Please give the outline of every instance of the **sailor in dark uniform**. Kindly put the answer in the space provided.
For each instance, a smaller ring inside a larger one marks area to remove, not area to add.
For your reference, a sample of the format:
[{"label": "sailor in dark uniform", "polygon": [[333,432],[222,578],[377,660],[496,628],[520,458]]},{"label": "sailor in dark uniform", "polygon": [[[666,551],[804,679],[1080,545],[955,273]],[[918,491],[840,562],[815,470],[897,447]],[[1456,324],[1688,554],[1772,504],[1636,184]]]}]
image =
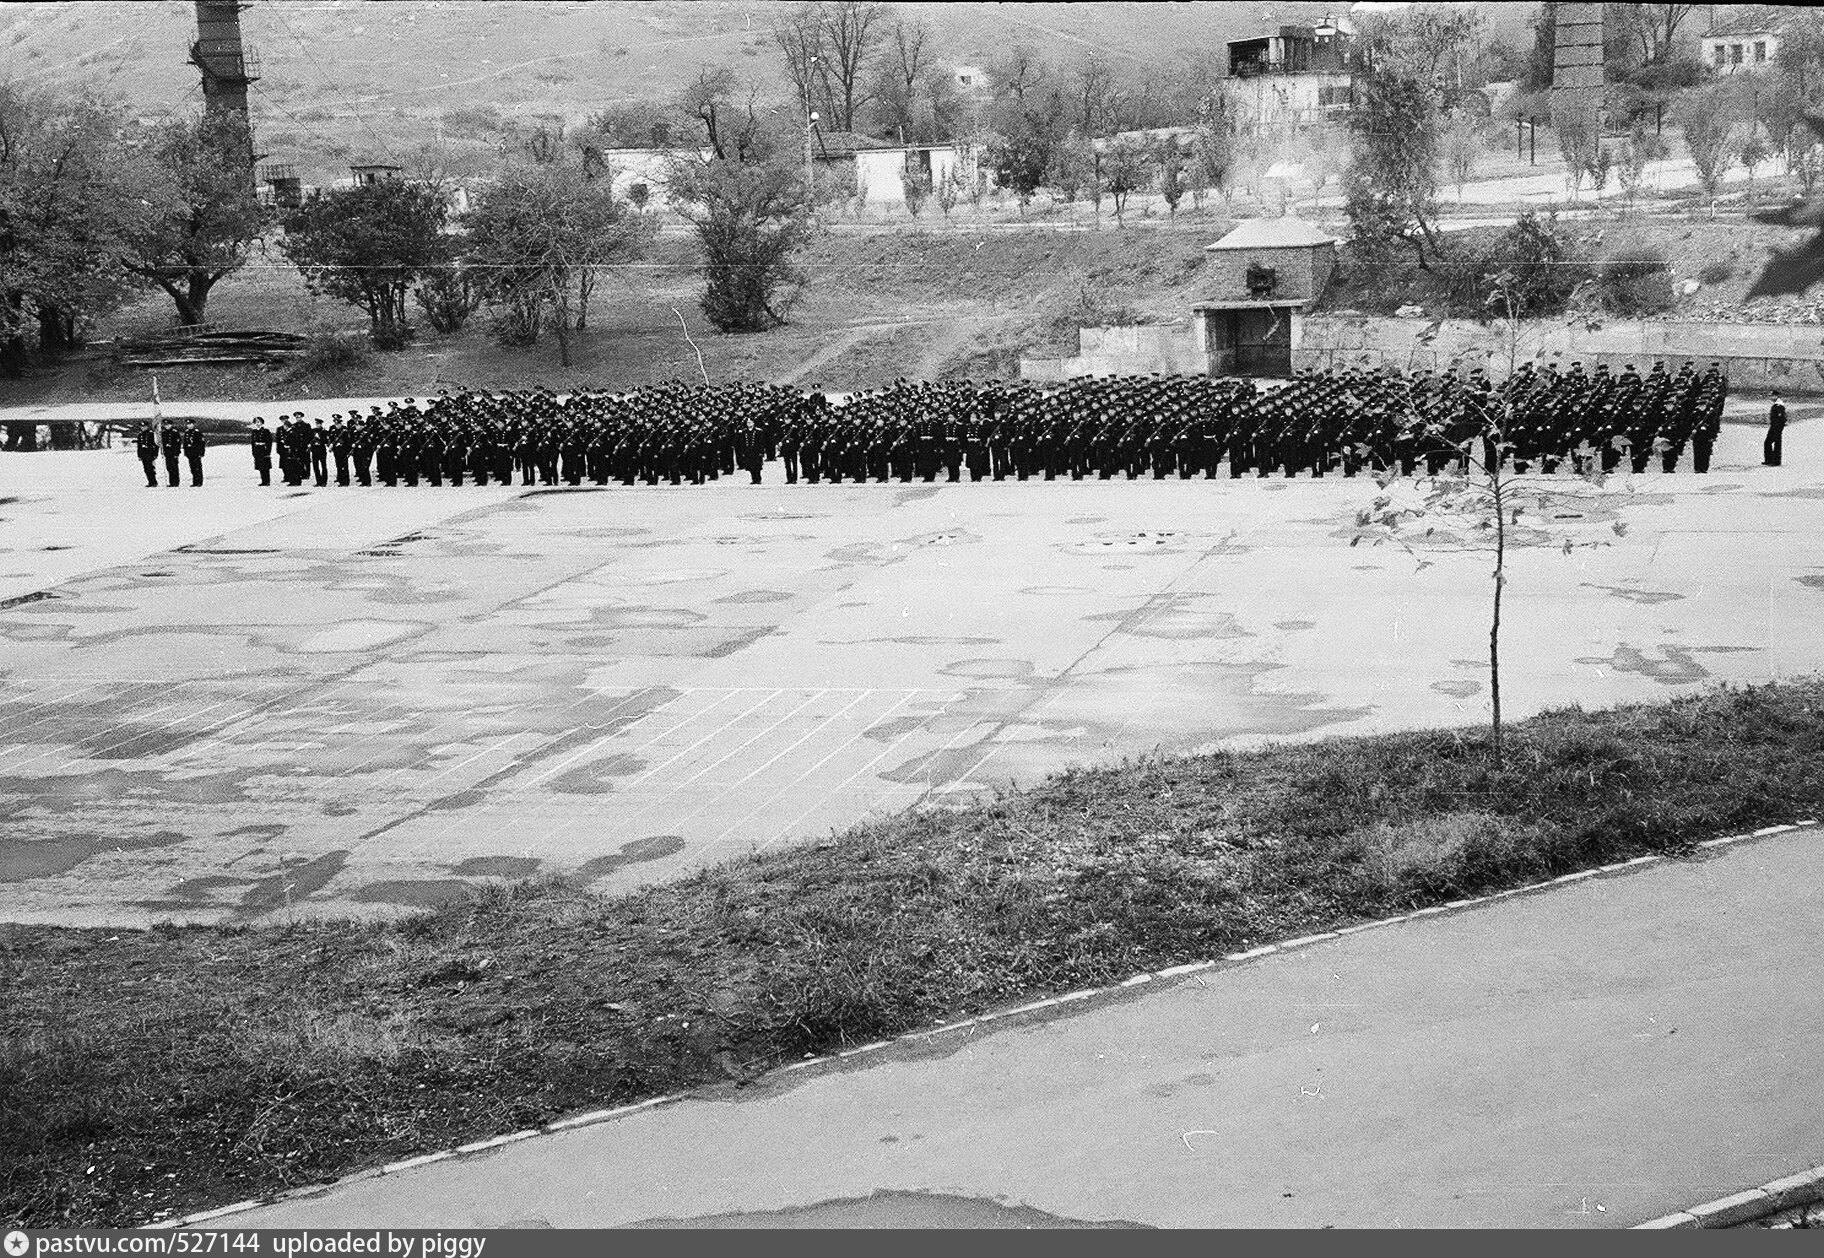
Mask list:
[{"label": "sailor in dark uniform", "polygon": [[158,438],[150,421],[143,423],[136,438],[136,452],[146,475],[148,487],[158,487],[156,467],[159,455],[159,447]]},{"label": "sailor in dark uniform", "polygon": [[194,420],[189,420],[182,434],[181,441],[182,451],[189,465],[192,487],[200,487],[203,482],[203,460],[207,447],[207,442],[203,433],[197,428]]},{"label": "sailor in dark uniform", "polygon": [[254,465],[262,486],[271,486],[272,457],[274,438],[272,432],[267,429],[263,417],[255,416],[250,434],[250,446]]}]

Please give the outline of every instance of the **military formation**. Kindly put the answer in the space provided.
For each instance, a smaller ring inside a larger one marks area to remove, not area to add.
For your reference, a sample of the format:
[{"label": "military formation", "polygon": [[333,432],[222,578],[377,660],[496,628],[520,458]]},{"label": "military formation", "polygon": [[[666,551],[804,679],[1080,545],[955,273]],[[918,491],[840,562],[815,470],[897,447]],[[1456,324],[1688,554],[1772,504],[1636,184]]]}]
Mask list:
[{"label": "military formation", "polygon": [[[1701,370],[1688,361],[1675,370],[1658,362],[1647,372],[1524,364],[1498,386],[1478,370],[1462,374],[1353,369],[1304,374],[1270,389],[1248,379],[1152,376],[1090,378],[1049,385],[1026,382],[906,382],[833,400],[823,392],[759,383],[699,385],[677,382],[625,392],[457,391],[309,420],[302,412],[254,421],[250,448],[261,484],[271,484],[274,464],[284,485],[359,486],[694,484],[744,474],[755,484],[776,463],[787,483],[1197,477],[1439,472],[1475,459],[1510,461],[1516,471],[1645,471],[1656,457],[1665,472],[1675,471],[1689,448],[1692,471],[1707,472],[1729,387],[1718,363]],[[177,484],[176,453],[192,449],[193,483],[200,484],[203,438],[192,426],[163,441],[148,428],[139,439],[150,485],[160,453]]]}]

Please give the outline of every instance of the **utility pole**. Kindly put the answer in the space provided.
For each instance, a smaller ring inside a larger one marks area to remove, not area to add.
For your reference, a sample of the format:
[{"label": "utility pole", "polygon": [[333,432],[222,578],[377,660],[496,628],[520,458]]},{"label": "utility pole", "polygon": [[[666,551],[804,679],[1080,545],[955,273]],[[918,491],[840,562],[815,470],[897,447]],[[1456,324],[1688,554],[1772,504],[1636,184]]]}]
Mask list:
[{"label": "utility pole", "polygon": [[808,58],[805,71],[804,100],[806,115],[805,146],[805,184],[807,211],[814,209],[815,201],[813,158],[814,131],[820,115],[812,106],[811,77],[820,58],[814,55]]},{"label": "utility pole", "polygon": [[816,110],[808,110],[805,137],[805,181],[807,208],[815,205],[815,199],[813,157],[813,140],[815,128],[820,116]]}]

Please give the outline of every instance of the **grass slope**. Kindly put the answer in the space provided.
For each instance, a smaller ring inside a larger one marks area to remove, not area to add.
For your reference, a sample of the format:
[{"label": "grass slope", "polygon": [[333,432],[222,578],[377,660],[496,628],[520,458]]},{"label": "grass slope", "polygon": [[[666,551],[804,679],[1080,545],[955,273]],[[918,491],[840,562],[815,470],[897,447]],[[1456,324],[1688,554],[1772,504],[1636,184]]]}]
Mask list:
[{"label": "grass slope", "polygon": [[[1184,318],[1197,297],[1207,244],[1231,224],[1211,214],[1174,230],[1137,228],[1125,231],[973,230],[968,222],[891,232],[842,230],[824,234],[800,259],[810,283],[788,326],[758,335],[724,335],[710,327],[697,308],[696,244],[686,235],[663,236],[639,265],[605,277],[591,304],[588,329],[573,338],[575,366],[561,368],[554,339],[524,350],[502,349],[489,335],[484,311],[460,334],[443,338],[423,327],[418,341],[399,353],[370,355],[357,369],[300,378],[284,369],[189,367],[158,370],[161,395],[167,400],[426,395],[441,385],[568,388],[579,382],[620,387],[697,377],[697,361],[677,322],[684,316],[715,380],[768,379],[851,389],[883,385],[898,377],[1015,376],[1019,354],[1059,355],[1076,352],[1078,325],[1131,317]],[[352,307],[312,297],[275,252],[218,284],[208,311],[218,326],[305,331],[319,325],[359,332],[365,317]],[[105,346],[8,385],[9,403],[144,399],[151,395],[146,370],[114,368]],[[100,337],[130,336],[168,327],[172,305],[162,294],[149,294],[99,328]]]},{"label": "grass slope", "polygon": [[1824,802],[1824,681],[1695,695],[1663,705],[1548,713],[1513,727],[1506,769],[1491,769],[1483,731],[1429,731],[1077,770],[963,811],[917,811],[861,826],[832,841],[765,854],[613,900],[557,880],[497,886],[467,902],[395,924],[159,929],[148,932],[0,927],[0,1215],[25,1228],[132,1224],[328,1179],[373,1164],[537,1124],[567,1112],[754,1075],[790,1060],[1035,997],[1647,853],[1685,853],[1700,838],[1819,815]]}]

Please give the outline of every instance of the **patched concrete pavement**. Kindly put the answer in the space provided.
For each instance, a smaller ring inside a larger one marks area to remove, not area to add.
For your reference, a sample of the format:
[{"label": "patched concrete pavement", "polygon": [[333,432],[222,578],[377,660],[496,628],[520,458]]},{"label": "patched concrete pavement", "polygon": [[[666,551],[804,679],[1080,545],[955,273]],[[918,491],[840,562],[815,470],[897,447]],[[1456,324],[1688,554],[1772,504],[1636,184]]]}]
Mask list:
[{"label": "patched concrete pavement", "polygon": [[[1814,827],[1732,846],[1699,860],[1661,863],[1358,933],[1074,1006],[1075,1012],[964,1029],[560,1133],[348,1185],[227,1218],[226,1226],[279,1228],[596,1227],[709,1216],[718,1226],[830,1218],[842,1225],[942,1224],[958,1199],[996,1202],[1070,1219],[1191,1227],[1624,1227],[1824,1162],[1814,1097],[1824,1070],[1824,1003],[1817,1000],[1816,959],[1824,950],[1824,839]],[[907,1192],[943,1194],[922,1211],[903,1210]]]},{"label": "patched concrete pavement", "polygon": [[[1077,763],[1134,753],[1483,720],[1488,568],[1480,556],[1442,556],[1425,572],[1399,550],[1346,547],[1351,515],[1374,491],[1365,479],[820,485],[742,484],[526,494],[492,487],[291,491],[254,486],[243,451],[213,453],[205,487],[146,490],[127,451],[7,456],[0,463],[0,730],[0,916],[22,921],[141,923],[396,910],[449,897],[475,878],[565,869],[619,888],[915,804],[959,799]],[[1652,476],[1561,526],[1613,544],[1569,555],[1536,548],[1515,555],[1506,612],[1504,699],[1508,712],[1666,696],[1719,680],[1756,681],[1814,672],[1824,663],[1824,542],[1810,421],[1788,429],[1786,468],[1759,468],[1757,429],[1728,426],[1711,476]]]}]

